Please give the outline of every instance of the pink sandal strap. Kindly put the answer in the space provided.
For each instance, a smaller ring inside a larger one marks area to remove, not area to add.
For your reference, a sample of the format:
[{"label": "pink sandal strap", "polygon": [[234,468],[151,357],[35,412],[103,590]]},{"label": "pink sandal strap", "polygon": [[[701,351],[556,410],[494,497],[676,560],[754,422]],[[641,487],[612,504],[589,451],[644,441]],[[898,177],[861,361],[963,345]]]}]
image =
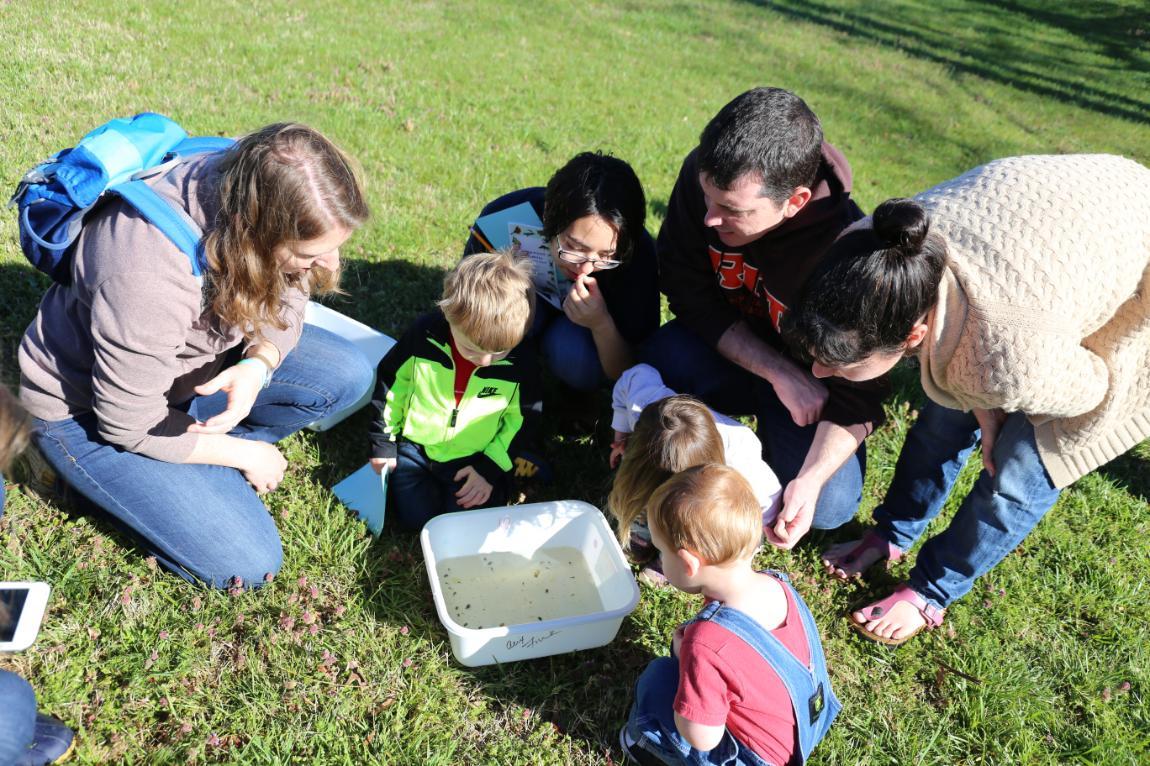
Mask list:
[{"label": "pink sandal strap", "polygon": [[885,554],[885,558],[893,563],[898,562],[903,556],[902,550],[882,537],[876,529],[870,529],[859,544],[847,557],[851,561],[855,560],[863,553],[875,549]]},{"label": "pink sandal strap", "polygon": [[866,534],[849,552],[836,562],[836,566],[847,568],[864,555],[872,551],[878,551],[887,560],[893,563],[898,562],[903,556],[903,551],[899,548],[882,537],[876,529],[871,529]]},{"label": "pink sandal strap", "polygon": [[907,585],[903,584],[894,590],[890,595],[860,610],[870,620],[877,619],[888,613],[899,602],[909,602],[918,610],[926,622],[928,627],[933,628],[941,625],[945,616],[945,610],[936,607]]}]

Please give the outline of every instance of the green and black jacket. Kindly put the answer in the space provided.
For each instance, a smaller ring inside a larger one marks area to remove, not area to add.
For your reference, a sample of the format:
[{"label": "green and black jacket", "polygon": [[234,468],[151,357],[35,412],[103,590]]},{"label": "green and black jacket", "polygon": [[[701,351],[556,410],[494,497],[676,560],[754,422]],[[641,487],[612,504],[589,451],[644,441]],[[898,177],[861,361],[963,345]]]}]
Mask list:
[{"label": "green and black jacket", "polygon": [[419,317],[378,365],[373,404],[378,412],[369,430],[373,458],[395,458],[398,438],[421,445],[429,459],[442,463],[458,461],[472,466],[491,483],[513,469],[511,454],[516,451],[515,445],[534,433],[541,410],[536,355],[522,343],[505,358],[489,366],[475,368],[457,409],[454,394],[455,369],[451,353],[449,324],[439,309]]}]

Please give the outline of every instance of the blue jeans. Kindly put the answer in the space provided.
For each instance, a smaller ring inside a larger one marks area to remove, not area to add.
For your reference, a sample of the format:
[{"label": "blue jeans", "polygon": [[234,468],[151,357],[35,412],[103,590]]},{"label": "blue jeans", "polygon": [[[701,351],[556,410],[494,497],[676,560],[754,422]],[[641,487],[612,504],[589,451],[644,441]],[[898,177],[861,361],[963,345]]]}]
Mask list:
[{"label": "blue jeans", "polygon": [[581,391],[595,391],[608,381],[598,356],[598,351],[590,330],[575,324],[560,310],[556,309],[545,301],[539,300],[536,305],[536,313],[528,338],[539,345],[540,353],[550,371],[561,381],[572,388]]},{"label": "blue jeans", "polygon": [[0,670],[0,764],[15,764],[32,743],[34,738],[37,708],[33,688],[21,677],[8,671]]},{"label": "blue jeans", "polygon": [[[650,364],[660,372],[667,386],[676,391],[696,396],[716,411],[730,415],[756,415],[757,433],[764,446],[764,457],[784,487],[798,475],[815,436],[818,425],[797,426],[770,384],[727,360],[677,320],[672,320],[657,331],[640,350],[640,361]],[[851,520],[857,511],[861,498],[866,466],[865,442],[856,452],[825,484],[817,502],[812,527],[819,529],[834,529]]]},{"label": "blue jeans", "polygon": [[[944,608],[970,591],[976,579],[992,569],[1028,535],[1059,497],[1041,461],[1035,441],[1034,429],[1024,414],[1009,414],[999,433],[992,454],[997,474],[992,478],[984,468],[947,528],[924,544],[909,575],[909,586],[937,607]],[[974,414],[947,409],[928,400],[909,432],[897,463],[894,478],[883,503],[873,513],[880,535],[904,551],[909,549],[941,510],[958,475],[980,435]]]},{"label": "blue jeans", "polygon": [[[58,421],[36,420],[32,438],[60,479],[137,536],[161,564],[186,579],[200,581],[217,588],[227,587],[237,576],[247,585],[258,587],[267,575],[278,571],[282,562],[282,547],[274,521],[240,471],[224,466],[168,463],[123,450],[104,441],[98,434],[96,415],[89,413]],[[231,432],[232,436],[273,443],[338,409],[354,404],[370,386],[373,372],[365,356],[349,342],[325,330],[306,324],[300,342],[275,372],[269,386],[260,393],[248,417]],[[221,411],[227,403],[225,393],[195,398],[188,405],[188,412],[201,421]]]},{"label": "blue jeans", "polygon": [[[455,474],[468,463],[466,458],[445,463],[438,463],[429,459],[421,446],[412,442],[399,440],[396,467],[388,478],[388,506],[394,510],[394,515],[401,528],[410,531],[419,531],[427,521],[437,515],[464,510],[456,502],[455,494],[463,483],[454,479]],[[506,504],[508,489],[507,480],[495,482],[489,499],[482,507],[492,507]]]},{"label": "blue jeans", "polygon": [[728,766],[770,766],[765,760],[738,742],[729,732],[725,732],[718,745],[710,751],[700,751],[692,747],[677,730],[674,719],[673,704],[679,683],[679,661],[671,656],[653,659],[636,682],[635,697],[626,725],[628,732],[638,745],[667,764],[691,766],[717,765]]}]

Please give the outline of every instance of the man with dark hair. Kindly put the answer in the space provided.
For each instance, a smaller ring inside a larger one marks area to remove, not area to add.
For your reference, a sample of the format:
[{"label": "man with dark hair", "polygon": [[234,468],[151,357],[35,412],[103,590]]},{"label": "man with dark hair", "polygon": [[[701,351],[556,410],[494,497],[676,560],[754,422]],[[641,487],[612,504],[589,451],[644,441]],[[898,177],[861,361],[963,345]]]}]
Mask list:
[{"label": "man with dark hair", "polygon": [[661,371],[669,387],[699,396],[719,412],[755,415],[767,460],[785,486],[783,511],[766,536],[776,547],[791,548],[811,527],[834,528],[852,518],[860,502],[865,463],[864,438],[881,422],[886,380],[859,385],[840,379],[824,382],[813,378],[808,364],[793,355],[779,336],[779,324],[824,253],[841,231],[864,214],[850,198],[851,172],[844,155],[824,141],[819,119],[797,95],[783,89],[760,87],[743,93],[721,109],[701,133],[699,146],[687,156],[671,195],[667,214],[657,241],[661,286],[676,317],[651,338],[640,356]]}]

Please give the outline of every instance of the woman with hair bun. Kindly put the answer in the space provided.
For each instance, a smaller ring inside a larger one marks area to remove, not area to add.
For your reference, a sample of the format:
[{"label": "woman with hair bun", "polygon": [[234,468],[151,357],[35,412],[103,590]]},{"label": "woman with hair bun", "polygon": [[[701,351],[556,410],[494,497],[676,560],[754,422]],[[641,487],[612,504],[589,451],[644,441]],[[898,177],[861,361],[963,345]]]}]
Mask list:
[{"label": "woman with hair bun", "polygon": [[946,609],[1020,543],[1072,482],[1150,437],[1150,170],[1130,160],[1104,155],[1018,157],[991,162],[908,200],[889,200],[841,236],[788,320],[788,340],[811,358],[814,375],[866,380],[886,372],[906,355],[917,356],[927,402],[908,434],[885,500],[874,512],[875,527],[861,540],[833,547],[823,555],[829,573],[851,578],[884,559],[895,560],[908,550],[940,511],[969,453],[981,439],[983,469],[948,527],[923,545],[907,582],[889,596],[852,614],[852,625],[865,635],[886,644],[901,644],[925,627],[940,625]]},{"label": "woman with hair bun", "polygon": [[160,231],[121,200],[108,201],[88,218],[76,243],[70,285],[52,284],[20,346],[21,400],[34,419],[33,442],[65,484],[133,532],[160,563],[182,577],[222,588],[238,582],[256,587],[281,567],[282,548],[275,524],[258,495],[277,489],[288,463],[273,442],[357,401],[372,383],[369,361],[349,342],[302,321],[308,296],[337,288],[340,248],[369,215],[360,184],[349,158],[321,133],[300,124],[272,124],[243,138],[225,152],[195,156],[146,181],[201,229],[206,265],[202,282],[194,276],[187,257]]}]

